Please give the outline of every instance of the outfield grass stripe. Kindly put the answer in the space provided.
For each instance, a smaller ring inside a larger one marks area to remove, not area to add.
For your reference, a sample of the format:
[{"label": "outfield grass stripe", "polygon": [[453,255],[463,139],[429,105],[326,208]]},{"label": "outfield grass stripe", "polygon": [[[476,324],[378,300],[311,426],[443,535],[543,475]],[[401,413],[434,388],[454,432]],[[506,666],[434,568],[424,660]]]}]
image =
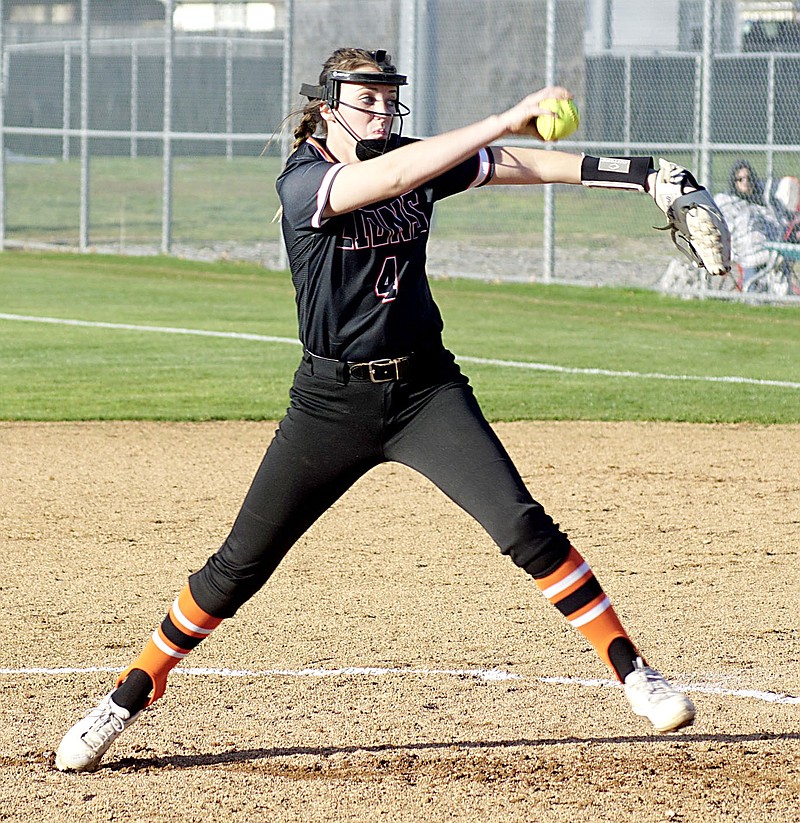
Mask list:
[{"label": "outfield grass stripe", "polygon": [[0,319],[6,320],[34,322],[61,325],[134,331],[157,332],[172,334],[225,338],[299,345],[299,341],[295,338],[290,338],[235,332],[229,332],[171,327],[116,323],[47,317],[0,313]]},{"label": "outfield grass stripe", "polygon": [[[624,371],[595,368],[569,367],[537,362],[508,360],[456,355],[459,361],[473,364],[580,375],[587,375],[673,381],[692,381],[734,384],[743,384],[793,389],[800,389],[800,382],[775,380],[737,376],[723,376],[676,374],[653,372]],[[0,313],[0,320],[33,322],[71,326],[186,335],[299,345],[299,341],[294,338],[245,333],[134,324],[113,323],[98,321],[86,321],[74,319]]]},{"label": "outfield grass stripe", "polygon": [[460,361],[483,365],[488,365],[546,371],[570,374],[576,374],[678,381],[694,381],[760,385],[796,389],[800,389],[800,382],[774,380],[736,376],[721,376],[672,374],[652,372],[620,371],[596,368],[587,368],[567,367],[550,364],[463,356],[458,356]]}]

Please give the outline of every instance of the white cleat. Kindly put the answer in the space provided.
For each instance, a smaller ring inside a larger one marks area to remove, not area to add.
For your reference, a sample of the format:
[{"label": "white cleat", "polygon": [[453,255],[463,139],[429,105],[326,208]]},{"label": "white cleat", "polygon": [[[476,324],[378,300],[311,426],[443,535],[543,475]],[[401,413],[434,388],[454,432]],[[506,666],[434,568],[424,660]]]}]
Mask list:
[{"label": "white cleat", "polygon": [[61,771],[94,771],[107,750],[120,734],[140,716],[141,711],[131,715],[130,711],[116,704],[111,697],[112,692],[107,695],[98,706],[69,730],[62,740],[56,753],[55,766]]},{"label": "white cleat", "polygon": [[641,658],[637,658],[635,670],[626,676],[623,688],[635,714],[647,718],[658,731],[664,733],[671,732],[692,724],[695,717],[695,707],[688,697],[671,686],[665,678],[657,671],[644,664]]}]

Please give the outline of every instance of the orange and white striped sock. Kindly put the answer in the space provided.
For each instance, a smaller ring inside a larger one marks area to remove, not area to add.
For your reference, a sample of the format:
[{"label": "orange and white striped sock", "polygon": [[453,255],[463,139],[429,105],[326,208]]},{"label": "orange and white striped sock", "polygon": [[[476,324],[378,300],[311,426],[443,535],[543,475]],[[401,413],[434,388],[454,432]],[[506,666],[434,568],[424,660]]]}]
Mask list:
[{"label": "orange and white striped sock", "polygon": [[609,650],[614,640],[621,638],[628,643],[635,656],[635,649],[617,616],[608,598],[595,577],[590,567],[574,547],[570,547],[570,551],[564,562],[547,576],[534,580],[542,593],[564,616],[570,624],[584,635],[601,658],[621,681],[624,677],[612,661]]},{"label": "orange and white striped sock", "polygon": [[120,676],[117,682],[118,688],[133,670],[141,670],[148,674],[152,682],[153,688],[152,693],[146,705],[150,705],[164,694],[168,673],[222,622],[222,618],[213,617],[201,609],[195,601],[187,584],[176,598],[161,624],[156,628],[141,654]]}]

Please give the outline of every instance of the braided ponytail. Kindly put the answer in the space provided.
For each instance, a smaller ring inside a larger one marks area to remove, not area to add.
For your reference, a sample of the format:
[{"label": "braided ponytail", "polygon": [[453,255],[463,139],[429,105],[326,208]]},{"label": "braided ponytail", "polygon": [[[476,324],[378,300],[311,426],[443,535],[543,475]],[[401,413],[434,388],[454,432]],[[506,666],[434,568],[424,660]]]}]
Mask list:
[{"label": "braided ponytail", "polygon": [[314,135],[320,123],[324,123],[320,114],[320,101],[316,100],[309,103],[302,111],[302,115],[298,123],[293,132],[294,140],[291,150],[293,152],[306,140]]}]

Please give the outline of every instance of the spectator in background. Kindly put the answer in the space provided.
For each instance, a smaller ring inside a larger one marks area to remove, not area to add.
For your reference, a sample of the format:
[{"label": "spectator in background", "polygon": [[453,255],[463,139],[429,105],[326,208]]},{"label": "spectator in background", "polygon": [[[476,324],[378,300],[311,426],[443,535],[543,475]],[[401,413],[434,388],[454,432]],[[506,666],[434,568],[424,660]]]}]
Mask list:
[{"label": "spectator in background", "polygon": [[768,181],[766,185],[762,183],[752,166],[746,159],[736,160],[731,169],[728,192],[717,195],[715,199],[727,222],[731,233],[731,260],[742,268],[742,291],[750,291],[759,289],[759,278],[765,271],[784,264],[777,252],[767,248],[765,244],[771,241],[783,241],[794,216],[775,194],[781,188],[773,185]]},{"label": "spectator in background", "polygon": [[773,201],[784,210],[788,221],[787,227],[784,233],[784,240],[793,243],[800,243],[800,180],[793,176],[783,176],[774,188],[774,194]]}]

